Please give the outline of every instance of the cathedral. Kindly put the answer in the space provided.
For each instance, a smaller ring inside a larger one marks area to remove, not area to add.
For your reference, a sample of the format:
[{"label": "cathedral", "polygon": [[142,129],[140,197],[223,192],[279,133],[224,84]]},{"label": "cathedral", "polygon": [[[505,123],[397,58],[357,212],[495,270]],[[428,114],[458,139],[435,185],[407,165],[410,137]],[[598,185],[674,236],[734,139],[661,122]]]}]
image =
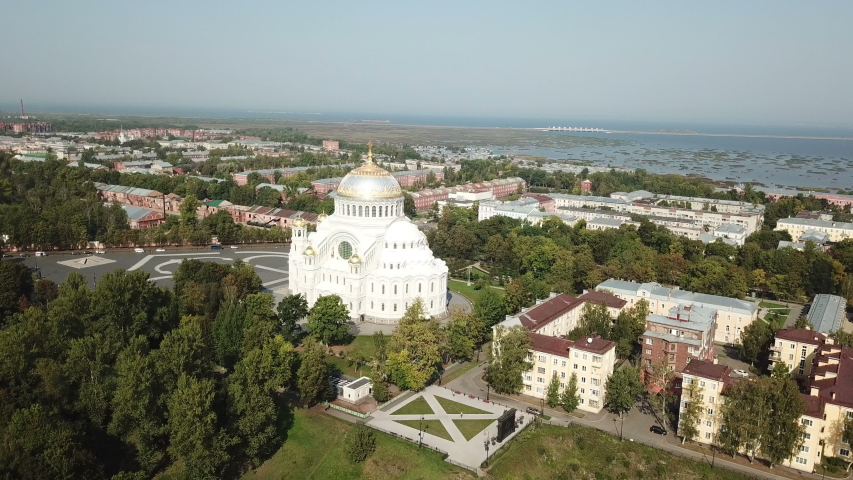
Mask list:
[{"label": "cathedral", "polygon": [[308,232],[306,221],[298,219],[293,223],[289,263],[289,290],[295,294],[304,294],[310,307],[321,296],[337,294],[348,308],[351,318],[374,323],[397,323],[415,299],[421,298],[426,315],[440,317],[446,314],[448,298],[447,282],[448,268],[443,260],[435,258],[427,243],[425,236],[404,214],[404,198],[399,184],[393,176],[373,162],[372,143],[366,162],[346,175],[336,192],[334,214],[318,216],[316,232]]}]

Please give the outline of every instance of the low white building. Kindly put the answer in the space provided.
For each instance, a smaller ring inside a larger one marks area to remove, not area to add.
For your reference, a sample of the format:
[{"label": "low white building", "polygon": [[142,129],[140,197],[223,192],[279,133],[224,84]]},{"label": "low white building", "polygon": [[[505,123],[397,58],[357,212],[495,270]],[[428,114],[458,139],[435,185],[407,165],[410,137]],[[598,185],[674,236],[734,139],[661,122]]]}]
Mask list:
[{"label": "low white building", "polygon": [[372,394],[372,383],[369,377],[361,377],[352,381],[341,379],[332,380],[334,381],[338,399],[354,404],[359,403],[368,397]]},{"label": "low white building", "polygon": [[792,217],[793,218],[778,219],[776,228],[773,230],[780,231],[785,230],[790,234],[792,238],[800,238],[808,231],[826,234],[829,242],[839,242],[845,239],[853,238],[853,223],[828,221],[823,220]]}]

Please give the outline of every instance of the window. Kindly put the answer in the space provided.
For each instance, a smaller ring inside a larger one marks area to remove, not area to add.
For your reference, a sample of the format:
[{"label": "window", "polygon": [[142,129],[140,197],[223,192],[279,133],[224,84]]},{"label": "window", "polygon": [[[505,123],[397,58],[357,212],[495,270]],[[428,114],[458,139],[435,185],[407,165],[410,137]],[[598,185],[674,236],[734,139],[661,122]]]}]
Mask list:
[{"label": "window", "polygon": [[789,354],[789,360],[794,360],[794,356],[793,354]]},{"label": "window", "polygon": [[671,351],[675,351],[676,349],[676,344],[672,343],[670,344],[669,345],[669,350]]},{"label": "window", "polygon": [[727,324],[726,326],[726,332],[728,333],[730,330],[730,328]]},{"label": "window", "polygon": [[577,351],[575,351],[574,354],[574,358],[579,358],[579,355]]},{"label": "window", "polygon": [[807,354],[807,349],[804,345],[801,350],[801,358],[805,358]]},{"label": "window", "polygon": [[845,457],[849,457],[850,455],[850,451],[849,449],[841,448],[839,452],[840,455]]},{"label": "window", "polygon": [[598,390],[593,389],[590,391],[591,395],[596,397],[600,396],[600,391]]},{"label": "window", "polygon": [[393,306],[393,311],[395,311],[396,313],[397,309],[397,305],[396,302]]},{"label": "window", "polygon": [[653,345],[653,339],[651,338],[646,338],[645,341],[646,345]]},{"label": "window", "polygon": [[419,283],[418,286],[418,293],[421,293],[422,289],[422,284]]},{"label": "window", "polygon": [[709,420],[705,422],[707,427],[711,427],[713,426],[713,422]]},{"label": "window", "polygon": [[544,384],[545,382],[544,377],[537,377],[537,383]]},{"label": "window", "polygon": [[[539,355],[538,357],[538,361],[540,362],[544,362],[546,361],[546,357],[543,355]],[[543,371],[542,373],[544,373],[544,368]]]},{"label": "window", "polygon": [[595,386],[599,386],[601,385],[601,381],[600,379],[592,378],[590,380],[591,385]]},{"label": "window", "polygon": [[384,294],[385,292],[385,285],[382,285],[381,288],[381,294]]},{"label": "window", "polygon": [[700,380],[699,385],[702,388],[704,388],[706,383],[705,382]]},{"label": "window", "polygon": [[528,375],[525,375],[525,380],[528,381],[532,381],[532,376]]},{"label": "window", "polygon": [[525,390],[527,391],[531,391],[532,389],[533,388],[529,385],[525,385]]},{"label": "window", "polygon": [[715,383],[711,384],[711,390],[715,390],[714,391],[717,389],[717,385],[718,384]]},{"label": "window", "polygon": [[541,394],[542,392],[543,394],[543,387],[536,387],[536,392]]},{"label": "window", "polygon": [[795,461],[799,464],[805,465],[808,463],[807,459],[806,459],[802,457],[796,457]]},{"label": "window", "polygon": [[683,383],[684,385],[688,385],[692,384],[693,380],[692,378],[684,378]]},{"label": "window", "polygon": [[799,451],[804,453],[808,453],[809,451],[809,447],[807,446],[802,445],[800,446],[799,447]]},{"label": "window", "polygon": [[669,361],[675,361],[675,355],[673,354],[669,354]]},{"label": "window", "polygon": [[708,399],[708,403],[710,404],[714,404],[714,398],[713,396],[709,396]]},{"label": "window", "polygon": [[712,408],[707,408],[706,412],[708,416],[709,415],[713,415],[714,413],[714,409]]},{"label": "window", "polygon": [[567,363],[564,359],[561,363],[562,368],[563,367],[566,367]]},{"label": "window", "polygon": [[580,389],[580,394],[585,394],[585,389],[583,388]]},{"label": "window", "polygon": [[582,367],[582,371],[586,372],[587,370],[587,366],[585,365],[583,366]]},{"label": "window", "polygon": [[813,421],[810,419],[802,419],[801,424],[807,427],[809,427],[813,426]]},{"label": "window", "polygon": [[573,369],[576,370],[578,369],[578,365],[577,364],[573,364]]},{"label": "window", "polygon": [[790,349],[794,350],[795,348],[795,344],[793,343],[790,344]]},{"label": "window", "polygon": [[587,354],[583,354],[582,357],[583,360],[587,360]]},{"label": "window", "polygon": [[381,306],[381,311],[384,311],[384,303],[382,303]]},{"label": "window", "polygon": [[586,377],[581,377],[581,383],[586,383]]},{"label": "window", "polygon": [[810,440],[811,438],[811,434],[809,433],[805,433],[803,437],[804,440]]},{"label": "window", "polygon": [[544,374],[545,374],[546,370],[544,367],[538,367],[537,369],[537,373]]},{"label": "window", "polygon": [[[589,405],[592,408],[598,408],[599,406],[599,401],[597,400],[590,400]],[[581,400],[581,403],[583,403],[583,400]]]},{"label": "window", "polygon": [[652,353],[651,349],[646,349],[645,352],[646,355],[651,355]]},{"label": "window", "polygon": [[599,356],[593,356],[592,359],[592,361],[596,363],[600,363],[602,360],[603,359]]},{"label": "window", "polygon": [[705,438],[707,439],[711,439],[711,434],[710,432],[706,432],[705,434]]},{"label": "window", "polygon": [[553,365],[558,365],[559,360],[557,359],[559,358],[554,358],[553,361]]},{"label": "window", "polygon": [[560,378],[563,379],[567,378],[566,377],[566,373],[565,372],[561,372],[560,374]]},{"label": "window", "polygon": [[560,389],[561,389],[565,388],[565,384],[564,382],[560,382]]},{"label": "window", "polygon": [[397,285],[394,285],[393,288],[393,294],[397,295]]}]

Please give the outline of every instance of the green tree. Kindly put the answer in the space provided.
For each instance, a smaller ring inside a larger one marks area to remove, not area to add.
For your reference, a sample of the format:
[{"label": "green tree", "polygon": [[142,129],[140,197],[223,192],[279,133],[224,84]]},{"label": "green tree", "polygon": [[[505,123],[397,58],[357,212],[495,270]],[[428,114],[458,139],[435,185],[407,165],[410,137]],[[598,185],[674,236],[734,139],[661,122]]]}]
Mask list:
[{"label": "green tree", "polygon": [[558,378],[556,372],[554,372],[550,381],[547,387],[546,394],[546,402],[551,408],[555,408],[556,406],[560,404],[560,383]]},{"label": "green tree", "polygon": [[335,295],[329,295],[318,298],[308,315],[307,326],[309,333],[311,337],[320,341],[325,345],[333,344],[345,341],[348,336],[348,323],[349,315],[346,307],[339,296]]},{"label": "green tree", "polygon": [[754,365],[764,355],[766,355],[773,340],[774,333],[772,327],[767,323],[761,320],[756,320],[746,327],[741,336],[740,350],[742,359]]},{"label": "green tree", "polygon": [[382,331],[376,331],[373,335],[373,339],[375,355],[375,360],[380,364],[384,363],[387,359],[387,339]]},{"label": "green tree", "polygon": [[605,339],[611,339],[611,332],[613,320],[605,304],[596,304],[589,302],[584,302],[583,309],[577,327],[568,333],[567,337],[572,340],[576,340],[583,337],[587,337],[597,335]]},{"label": "green tree", "polygon": [[197,226],[197,211],[201,204],[198,199],[193,196],[190,196],[185,198],[180,207],[181,214],[180,216],[182,225],[186,227],[193,228]]},{"label": "green tree", "polygon": [[0,318],[4,319],[12,313],[18,311],[18,303],[21,298],[29,298],[32,294],[34,286],[32,276],[25,264],[6,261],[0,262],[0,291]]},{"label": "green tree", "polygon": [[315,343],[309,342],[305,347],[301,355],[301,363],[297,373],[298,380],[297,385],[300,392],[301,399],[303,406],[310,406],[316,401],[322,399],[323,395],[327,392],[329,383],[328,368],[321,347]]},{"label": "green tree", "polygon": [[794,328],[796,328],[800,329],[805,328],[814,329],[814,327],[808,320],[806,316],[801,315],[797,319],[794,324]]},{"label": "green tree", "polygon": [[534,366],[529,359],[529,354],[532,343],[526,330],[521,326],[516,326],[509,328],[505,328],[499,325],[496,329],[492,345],[492,358],[486,373],[489,384],[499,393],[505,393],[516,394],[522,391],[523,385],[522,375]]},{"label": "green tree", "polygon": [[483,322],[486,329],[490,330],[495,325],[505,320],[507,312],[507,308],[502,296],[497,289],[489,288],[484,288],[481,292],[474,306],[474,311]]},{"label": "green tree", "polygon": [[247,313],[244,305],[239,303],[230,302],[220,309],[213,326],[213,331],[214,343],[218,362],[223,367],[229,370],[238,362],[241,356],[245,330],[247,325]]},{"label": "green tree", "polygon": [[[842,429],[841,439],[844,444],[850,445],[853,440],[853,419],[849,418],[845,418]],[[853,466],[853,462],[850,462],[847,467],[848,473]]]},{"label": "green tree", "polygon": [[218,477],[223,467],[229,459],[227,448],[230,442],[226,435],[218,427],[219,422],[214,408],[215,386],[212,380],[198,379],[182,374],[178,380],[176,389],[168,398],[168,417],[169,451],[174,458],[182,461],[189,478],[207,478]]},{"label": "green tree", "polygon": [[286,340],[291,341],[296,341],[299,331],[298,322],[307,316],[309,311],[307,302],[303,294],[292,294],[284,297],[279,303],[277,307],[277,312],[280,325],[283,334]]},{"label": "green tree", "polygon": [[[416,371],[416,375],[406,367],[406,376],[409,380],[408,384],[410,388],[421,389],[438,371],[444,357],[446,337],[438,321],[425,316],[422,300],[418,297],[406,311],[392,334],[390,343],[391,349],[394,353],[406,352],[411,366]],[[392,377],[399,377],[392,370]]]},{"label": "green tree", "polygon": [[617,370],[608,378],[606,383],[605,406],[609,412],[622,416],[630,410],[635,405],[637,397],[645,390],[640,379],[639,371],[636,368],[628,366]]},{"label": "green tree", "polygon": [[255,349],[248,353],[244,359],[237,364],[233,374],[228,379],[228,406],[232,414],[236,436],[244,447],[244,452],[257,467],[261,458],[272,453],[280,443],[277,428],[278,416],[273,397],[276,390],[288,386],[295,357],[293,346],[284,341],[280,335],[270,340],[261,348]]},{"label": "green tree", "polygon": [[573,372],[571,376],[568,384],[560,396],[560,406],[566,411],[570,413],[574,411],[579,405],[578,385],[577,374]]},{"label": "green tree", "polygon": [[683,394],[683,405],[680,411],[680,416],[679,421],[682,439],[682,444],[686,441],[692,441],[696,439],[699,433],[698,426],[704,412],[704,405],[701,399],[698,384],[698,380],[694,379],[685,390]]},{"label": "green tree", "polygon": [[371,429],[358,423],[348,434],[346,438],[344,448],[348,458],[353,463],[359,463],[364,461],[375,451],[376,445],[375,435]]},{"label": "green tree", "polygon": [[390,396],[387,385],[382,375],[378,369],[374,369],[371,375],[372,391],[372,395],[375,400],[380,403],[384,403],[390,399]]}]

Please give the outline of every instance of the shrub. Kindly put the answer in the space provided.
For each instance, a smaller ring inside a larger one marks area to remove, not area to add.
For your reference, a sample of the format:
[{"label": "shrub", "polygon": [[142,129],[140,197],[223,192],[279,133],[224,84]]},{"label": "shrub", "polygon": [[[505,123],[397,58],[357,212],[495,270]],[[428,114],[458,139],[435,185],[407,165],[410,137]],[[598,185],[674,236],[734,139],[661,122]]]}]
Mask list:
[{"label": "shrub", "polygon": [[350,433],[347,437],[345,445],[345,450],[349,460],[353,463],[359,463],[365,460],[372,454],[376,447],[375,433],[364,425],[357,425]]}]

